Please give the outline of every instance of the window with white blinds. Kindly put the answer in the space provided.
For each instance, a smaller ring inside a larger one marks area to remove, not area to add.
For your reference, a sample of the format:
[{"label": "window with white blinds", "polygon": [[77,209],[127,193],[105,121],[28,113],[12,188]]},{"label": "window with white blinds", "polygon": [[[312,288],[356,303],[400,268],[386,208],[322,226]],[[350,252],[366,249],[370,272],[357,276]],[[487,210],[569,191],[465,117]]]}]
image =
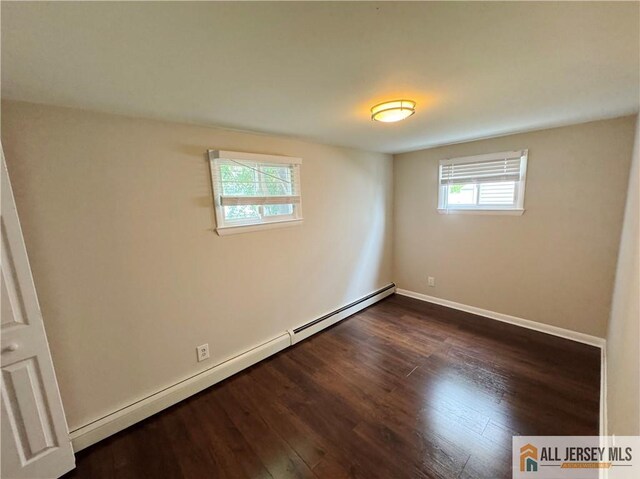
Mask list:
[{"label": "window with white blinds", "polygon": [[284,226],[301,223],[302,219],[302,206],[300,182],[300,167],[303,160],[299,158],[217,150],[210,150],[209,155],[218,233],[222,235],[232,233],[250,231],[267,227]]},{"label": "window with white blinds", "polygon": [[463,212],[490,212],[514,214],[521,214],[524,210],[524,199],[528,150],[520,150],[452,159],[441,160],[439,166],[439,190],[438,211],[442,213]]}]

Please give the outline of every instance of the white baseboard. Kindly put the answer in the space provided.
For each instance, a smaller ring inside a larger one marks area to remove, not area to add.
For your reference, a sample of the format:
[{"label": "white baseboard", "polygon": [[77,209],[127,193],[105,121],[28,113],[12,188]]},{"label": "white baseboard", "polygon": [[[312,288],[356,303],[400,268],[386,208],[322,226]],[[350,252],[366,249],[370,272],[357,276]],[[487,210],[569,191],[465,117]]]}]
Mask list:
[{"label": "white baseboard", "polygon": [[605,347],[606,339],[579,332],[509,315],[495,312],[464,304],[398,288],[396,291],[397,294],[463,311],[507,323],[567,339],[601,348]]},{"label": "white baseboard", "polygon": [[601,373],[600,396],[600,417],[599,430],[601,436],[608,436],[608,429],[607,390],[607,363],[606,344],[604,344],[601,349]]},{"label": "white baseboard", "polygon": [[141,400],[137,401],[102,418],[70,432],[73,449],[77,452],[130,426],[205,389],[274,354],[290,346],[289,335],[285,333],[240,355],[191,377],[177,383]]},{"label": "white baseboard", "polygon": [[395,286],[338,312],[337,313],[297,334],[292,334],[292,329],[264,343],[250,349],[213,367],[165,388],[152,395],[134,402],[103,417],[70,432],[73,449],[77,452],[181,401],[217,383],[318,332],[373,304],[394,292]]},{"label": "white baseboard", "polygon": [[605,339],[574,331],[505,314],[491,311],[427,295],[398,288],[396,291],[397,294],[467,312],[481,316],[556,336],[597,347],[601,348],[601,371],[600,394],[599,431],[601,436],[607,435],[607,386],[606,341]]},{"label": "white baseboard", "polygon": [[342,320],[394,293],[445,306],[542,332],[588,344],[602,348],[601,400],[600,407],[600,434],[606,434],[606,352],[604,339],[540,323],[453,302],[401,289],[391,288],[335,314],[323,321],[295,334],[290,330],[237,356],[200,373],[161,390],[150,396],[130,404],[82,427],[71,431],[70,436],[75,453],[201,391]]}]

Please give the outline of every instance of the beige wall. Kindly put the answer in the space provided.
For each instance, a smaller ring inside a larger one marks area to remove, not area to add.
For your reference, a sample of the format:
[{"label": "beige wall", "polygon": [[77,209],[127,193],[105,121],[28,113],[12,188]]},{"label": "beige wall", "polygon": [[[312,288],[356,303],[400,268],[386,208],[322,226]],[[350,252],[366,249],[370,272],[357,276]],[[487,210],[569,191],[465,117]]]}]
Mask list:
[{"label": "beige wall", "polygon": [[[15,102],[2,102],[2,139],[70,428],[76,428],[340,306],[395,280],[401,288],[608,338],[609,430],[616,434],[638,434],[638,298],[638,222],[637,151],[626,214],[611,321],[607,329],[627,186],[635,119],[630,117],[521,134],[397,155],[394,161],[383,155],[269,136]],[[213,148],[302,156],[302,179],[305,225],[220,238],[215,232],[209,173],[204,151]],[[437,160],[521,148],[529,148],[528,182],[524,216],[437,215]],[[203,363],[195,362],[195,346],[209,342],[212,359]],[[436,276],[436,288],[426,287],[426,276]],[[395,192],[394,228],[391,221],[393,188]],[[391,271],[392,236],[395,269]]]},{"label": "beige wall", "polygon": [[[2,140],[69,425],[73,429],[243,351],[390,283],[391,279],[391,254],[392,160],[390,156],[261,135],[13,102],[2,103]],[[305,221],[302,226],[222,237],[215,234],[209,173],[205,153],[208,147],[303,157],[302,182]],[[209,342],[212,359],[197,364],[195,346]]]},{"label": "beige wall", "polygon": [[639,239],[640,197],[639,191],[640,161],[640,122],[636,124],[635,144],[618,261],[611,316],[607,332],[607,373],[608,393],[607,402],[609,434],[622,435],[640,435],[640,286],[639,282],[640,272],[640,243]]},{"label": "beige wall", "polygon": [[[400,288],[601,337],[605,336],[610,307],[633,140],[634,116],[526,133],[396,155],[394,159],[394,279]],[[437,213],[437,183],[438,161],[447,158],[519,149],[529,148],[529,154],[524,216],[441,215]],[[427,287],[427,275],[436,277],[436,287]]]}]

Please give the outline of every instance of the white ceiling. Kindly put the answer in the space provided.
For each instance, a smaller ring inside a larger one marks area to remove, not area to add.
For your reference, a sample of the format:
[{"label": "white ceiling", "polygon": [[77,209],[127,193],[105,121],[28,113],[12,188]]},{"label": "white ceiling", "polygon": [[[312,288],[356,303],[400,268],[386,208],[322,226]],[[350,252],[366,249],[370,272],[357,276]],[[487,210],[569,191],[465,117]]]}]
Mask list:
[{"label": "white ceiling", "polygon": [[[369,150],[395,152],[520,131],[637,113],[639,100],[640,3],[487,3],[303,2],[299,3],[123,2],[2,2],[2,97],[140,116],[221,126],[293,136]],[[369,107],[380,101],[404,97],[417,100],[417,113],[406,121],[394,124],[373,123],[369,118]]]}]

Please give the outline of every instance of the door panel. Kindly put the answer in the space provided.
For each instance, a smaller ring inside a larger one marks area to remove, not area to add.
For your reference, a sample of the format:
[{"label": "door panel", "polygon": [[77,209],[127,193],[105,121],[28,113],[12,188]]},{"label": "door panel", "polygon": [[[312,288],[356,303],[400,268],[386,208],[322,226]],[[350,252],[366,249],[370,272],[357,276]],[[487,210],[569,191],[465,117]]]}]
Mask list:
[{"label": "door panel", "polygon": [[17,280],[13,274],[15,267],[11,260],[10,248],[6,235],[6,230],[3,226],[1,233],[2,238],[1,253],[2,276],[1,297],[1,312],[2,314],[1,325],[3,333],[8,328],[14,326],[27,324],[26,314],[20,290],[17,286]]},{"label": "door panel", "polygon": [[38,478],[56,478],[71,470],[75,464],[67,427],[40,311],[4,159],[2,155],[1,252],[0,274],[1,308],[1,422],[1,470],[3,479]]},{"label": "door panel", "polygon": [[22,462],[27,463],[39,455],[56,446],[51,420],[43,391],[43,386],[37,364],[36,358],[32,357],[4,367],[2,371],[2,382],[4,398],[8,417],[14,437],[19,440],[19,450]]}]

